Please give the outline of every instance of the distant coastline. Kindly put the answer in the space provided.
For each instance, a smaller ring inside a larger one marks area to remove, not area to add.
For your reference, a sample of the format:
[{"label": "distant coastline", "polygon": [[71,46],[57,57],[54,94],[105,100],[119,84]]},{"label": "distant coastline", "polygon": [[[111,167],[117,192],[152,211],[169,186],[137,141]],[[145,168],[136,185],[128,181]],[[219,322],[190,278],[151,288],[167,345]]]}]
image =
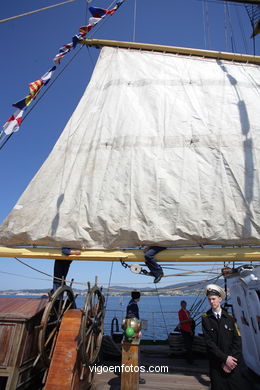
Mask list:
[{"label": "distant coastline", "polygon": [[[192,282],[180,283],[163,287],[157,286],[157,291],[150,287],[146,288],[140,288],[141,293],[142,291],[142,296],[154,296],[159,294],[161,296],[197,296],[201,294],[201,293],[209,282],[209,280],[201,280]],[[46,289],[25,289],[17,290],[9,289],[0,291],[0,295],[7,296],[22,296],[36,296],[47,295],[50,290]],[[104,295],[113,296],[129,296],[129,292],[135,287],[110,286],[109,291],[106,287],[102,290]],[[88,290],[81,290],[73,288],[74,293],[80,296],[85,296]],[[224,283],[223,280],[217,280],[215,283],[223,287]]]},{"label": "distant coastline", "polygon": [[[43,291],[42,290],[38,292],[22,291],[0,291],[0,295],[3,296],[37,296],[48,295],[49,290]],[[188,293],[180,291],[162,292],[158,291],[160,296],[197,296],[199,293],[199,291],[193,291]],[[129,296],[129,292],[109,292],[107,295],[107,292],[104,292],[105,295],[113,296],[117,296],[121,297],[125,296]],[[142,296],[154,296],[158,295],[157,292],[142,292]],[[78,292],[77,290],[76,294],[81,296],[85,296],[87,292],[86,291],[82,291]]]}]

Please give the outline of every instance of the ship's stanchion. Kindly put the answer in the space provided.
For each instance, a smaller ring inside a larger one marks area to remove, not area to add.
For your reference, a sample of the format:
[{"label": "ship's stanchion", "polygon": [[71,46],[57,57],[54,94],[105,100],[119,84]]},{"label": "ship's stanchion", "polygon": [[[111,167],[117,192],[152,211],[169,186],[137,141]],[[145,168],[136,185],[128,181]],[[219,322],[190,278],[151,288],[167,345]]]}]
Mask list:
[{"label": "ship's stanchion", "polygon": [[130,342],[128,341],[122,341],[122,364],[121,381],[121,385],[120,390],[139,390],[139,348],[140,340]]},{"label": "ship's stanchion", "polygon": [[122,324],[122,328],[124,331],[124,338],[122,342],[122,354],[121,377],[121,385],[120,390],[139,390],[139,381],[140,377],[139,370],[139,358],[140,354],[139,352],[140,340],[141,332],[140,334],[141,326],[141,321],[136,318],[129,319],[124,319]]}]

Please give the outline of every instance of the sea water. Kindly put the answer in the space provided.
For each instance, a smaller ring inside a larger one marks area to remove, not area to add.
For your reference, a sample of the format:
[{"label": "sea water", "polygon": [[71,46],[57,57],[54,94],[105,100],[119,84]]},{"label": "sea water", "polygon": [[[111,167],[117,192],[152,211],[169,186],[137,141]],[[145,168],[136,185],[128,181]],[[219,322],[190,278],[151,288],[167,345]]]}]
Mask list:
[{"label": "sea water", "polygon": [[[140,320],[145,320],[143,325],[147,325],[142,330],[142,339],[157,340],[166,340],[169,333],[173,332],[179,321],[178,318],[178,312],[181,300],[186,300],[188,311],[194,304],[199,303],[196,296],[141,296],[139,303],[138,301]],[[127,305],[130,299],[130,296],[105,296],[105,311],[104,332],[107,336],[111,334],[111,325],[113,318],[117,318],[120,332],[122,321],[125,318]],[[196,311],[196,334],[201,332],[200,317],[204,311],[208,309],[208,303],[205,301]],[[84,306],[85,296],[78,296],[76,299],[77,308],[81,308]],[[39,296],[33,296],[18,295],[22,298],[39,298]],[[114,331],[117,331],[116,326],[116,320],[114,320]],[[11,296],[9,295],[4,295],[4,297]]]},{"label": "sea water", "polygon": [[[178,314],[178,310],[180,310],[180,304],[181,300],[185,300],[187,303],[187,309],[190,309],[196,299],[196,296],[142,296],[138,303],[140,319],[145,321],[146,328],[142,328],[142,339],[161,340],[167,339],[169,333],[173,332],[175,327],[179,324]],[[110,334],[111,330],[111,324],[113,317],[117,317],[120,329],[123,318],[125,318],[126,308],[130,298],[126,296],[122,297],[118,297],[112,296],[113,297],[108,297],[106,305],[105,324],[105,334]],[[207,301],[198,310],[196,317],[197,319],[196,333],[201,333],[200,316],[207,308]]]}]

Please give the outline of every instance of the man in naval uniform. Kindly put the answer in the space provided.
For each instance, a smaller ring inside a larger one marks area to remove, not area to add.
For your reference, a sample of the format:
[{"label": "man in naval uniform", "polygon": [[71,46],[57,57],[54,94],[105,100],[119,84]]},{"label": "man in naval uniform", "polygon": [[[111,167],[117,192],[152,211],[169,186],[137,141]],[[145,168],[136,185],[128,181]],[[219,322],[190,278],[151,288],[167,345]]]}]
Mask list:
[{"label": "man in naval uniform", "polygon": [[232,315],[220,307],[222,301],[225,297],[225,291],[217,285],[211,284],[206,287],[206,294],[211,307],[212,308],[202,315],[202,327],[207,348],[210,370],[211,390],[244,390],[246,385],[240,371],[240,365],[242,357],[242,347],[240,334]]}]

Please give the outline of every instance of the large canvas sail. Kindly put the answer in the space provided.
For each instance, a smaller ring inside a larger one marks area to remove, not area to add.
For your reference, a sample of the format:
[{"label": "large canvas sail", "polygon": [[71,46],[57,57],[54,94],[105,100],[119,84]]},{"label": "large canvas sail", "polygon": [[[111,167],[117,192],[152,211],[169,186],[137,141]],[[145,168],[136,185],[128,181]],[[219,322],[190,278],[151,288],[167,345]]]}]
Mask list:
[{"label": "large canvas sail", "polygon": [[139,245],[156,244],[168,247],[203,244],[226,245],[259,244],[260,232],[260,153],[260,123],[259,94],[260,76],[259,67],[255,65],[233,63],[228,61],[113,48],[103,48],[91,80],[79,104],[49,156],[2,225],[0,231],[0,244],[5,245],[34,245],[108,249],[133,247]]}]

